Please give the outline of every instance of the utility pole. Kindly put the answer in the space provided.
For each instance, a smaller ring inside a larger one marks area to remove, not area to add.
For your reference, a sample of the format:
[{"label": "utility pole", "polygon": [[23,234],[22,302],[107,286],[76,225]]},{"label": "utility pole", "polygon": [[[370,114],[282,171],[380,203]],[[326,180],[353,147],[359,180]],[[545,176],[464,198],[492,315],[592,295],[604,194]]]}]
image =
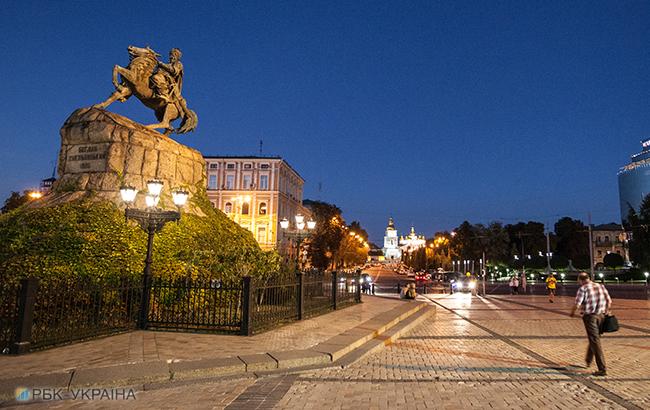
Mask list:
[{"label": "utility pole", "polygon": [[519,232],[519,236],[521,244],[521,249],[522,267],[522,275],[525,275],[525,262],[524,245],[523,236],[521,232]]},{"label": "utility pole", "polygon": [[547,268],[549,275],[552,270],[550,261],[551,257],[550,250],[550,233],[548,230],[546,233],[546,238],[547,250],[546,254],[547,260]]},{"label": "utility pole", "polygon": [[591,280],[594,280],[595,275],[594,273],[593,252],[592,233],[592,229],[591,212],[589,212],[588,215],[588,223],[589,245],[590,267],[590,274]]},{"label": "utility pole", "polygon": [[486,268],[485,251],[483,251],[482,254],[482,267],[483,281],[482,279],[483,295],[485,298],[486,294]]}]

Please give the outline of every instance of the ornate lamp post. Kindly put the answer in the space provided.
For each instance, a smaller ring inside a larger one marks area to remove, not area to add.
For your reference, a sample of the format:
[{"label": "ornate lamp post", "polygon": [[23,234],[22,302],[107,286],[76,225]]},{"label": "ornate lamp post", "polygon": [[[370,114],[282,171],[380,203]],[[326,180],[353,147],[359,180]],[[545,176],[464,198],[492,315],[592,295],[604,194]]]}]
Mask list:
[{"label": "ornate lamp post", "polygon": [[125,186],[120,189],[120,193],[123,200],[127,206],[125,213],[126,218],[135,220],[148,235],[147,250],[143,275],[143,289],[139,321],[139,328],[144,329],[146,325],[149,303],[149,290],[151,282],[151,270],[153,243],[154,234],[162,229],[167,222],[179,220],[181,216],[179,210],[185,205],[189,196],[188,192],[184,190],[174,190],[172,193],[173,202],[178,207],[179,211],[168,211],[157,208],[157,207],[163,187],[163,182],[158,180],[151,180],[147,182],[148,192],[145,198],[147,208],[143,210],[129,207],[135,202],[138,191],[134,188],[130,186]]},{"label": "ornate lamp post", "polygon": [[305,222],[303,215],[297,214],[295,217],[295,228],[290,230],[290,223],[287,218],[283,218],[280,222],[280,226],[284,233],[284,235],[291,239],[296,239],[297,251],[296,260],[299,271],[300,269],[300,257],[299,255],[302,242],[311,235],[316,226],[316,222],[310,219],[309,221]]}]

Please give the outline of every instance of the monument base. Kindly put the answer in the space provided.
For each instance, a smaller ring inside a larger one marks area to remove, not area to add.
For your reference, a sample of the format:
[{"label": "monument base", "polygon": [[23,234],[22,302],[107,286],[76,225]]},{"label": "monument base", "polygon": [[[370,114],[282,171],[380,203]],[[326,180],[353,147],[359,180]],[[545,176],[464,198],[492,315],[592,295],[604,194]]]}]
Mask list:
[{"label": "monument base", "polygon": [[[63,202],[88,197],[113,201],[120,206],[124,206],[119,192],[120,186],[129,185],[143,192],[147,191],[146,181],[153,179],[164,181],[164,187],[159,204],[160,209],[175,209],[171,196],[172,189],[182,188],[190,192],[190,198],[205,190],[206,166],[201,153],[141,125],[123,116],[96,108],[81,108],[72,113],[61,129],[61,147],[58,163],[58,179],[53,188],[53,194],[43,202]],[[202,211],[190,203],[185,207],[184,211],[201,215]],[[138,195],[134,206],[144,208],[144,195]]]}]

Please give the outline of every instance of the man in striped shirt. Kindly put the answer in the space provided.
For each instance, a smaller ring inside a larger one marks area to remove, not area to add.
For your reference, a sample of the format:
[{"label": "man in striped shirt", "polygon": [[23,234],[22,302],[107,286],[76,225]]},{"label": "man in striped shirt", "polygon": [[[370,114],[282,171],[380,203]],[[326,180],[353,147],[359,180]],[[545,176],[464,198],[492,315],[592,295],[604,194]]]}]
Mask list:
[{"label": "man in striped shirt", "polygon": [[583,319],[589,342],[588,348],[585,360],[588,368],[595,357],[598,369],[598,371],[592,374],[595,376],[606,376],[606,365],[600,341],[600,328],[604,318],[605,314],[609,313],[611,305],[611,299],[605,287],[597,283],[592,282],[586,272],[581,272],[578,277],[578,281],[581,285],[577,293],[574,305],[571,312],[571,317],[575,316],[576,311],[582,309],[583,313]]}]

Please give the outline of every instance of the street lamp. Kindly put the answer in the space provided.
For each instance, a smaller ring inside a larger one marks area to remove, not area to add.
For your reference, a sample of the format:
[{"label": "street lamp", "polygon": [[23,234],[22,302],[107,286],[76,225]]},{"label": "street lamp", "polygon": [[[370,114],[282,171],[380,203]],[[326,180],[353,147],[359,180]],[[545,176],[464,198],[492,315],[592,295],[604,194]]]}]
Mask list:
[{"label": "street lamp", "polygon": [[33,200],[42,198],[43,197],[43,193],[42,192],[37,190],[33,190],[28,193],[28,197]]},{"label": "street lamp", "polygon": [[[284,235],[291,239],[295,239],[297,244],[296,261],[298,269],[300,269],[300,253],[302,242],[311,235],[316,226],[316,222],[311,219],[306,222],[304,216],[300,214],[294,216],[295,222],[295,229],[291,230],[290,227],[290,222],[287,218],[283,218],[280,222],[280,228],[284,231]],[[354,236],[354,232],[350,232],[350,236]]]},{"label": "street lamp", "polygon": [[137,196],[138,190],[131,186],[124,186],[120,188],[121,199],[126,203],[125,217],[136,221],[143,230],[148,234],[147,245],[147,250],[143,275],[143,290],[139,321],[139,327],[142,329],[146,328],[146,324],[149,304],[149,290],[151,282],[151,270],[153,243],[154,234],[162,229],[167,222],[180,220],[180,209],[186,204],[189,194],[187,191],[178,189],[172,192],[172,198],[174,203],[177,207],[179,211],[168,211],[157,208],[163,187],[163,182],[159,180],[149,180],[147,184],[148,191],[145,197],[146,209],[130,208],[134,203]]},{"label": "street lamp", "polygon": [[646,279],[646,287],[648,284],[648,279],[650,275],[650,273],[648,272],[644,272],[644,275]]}]

